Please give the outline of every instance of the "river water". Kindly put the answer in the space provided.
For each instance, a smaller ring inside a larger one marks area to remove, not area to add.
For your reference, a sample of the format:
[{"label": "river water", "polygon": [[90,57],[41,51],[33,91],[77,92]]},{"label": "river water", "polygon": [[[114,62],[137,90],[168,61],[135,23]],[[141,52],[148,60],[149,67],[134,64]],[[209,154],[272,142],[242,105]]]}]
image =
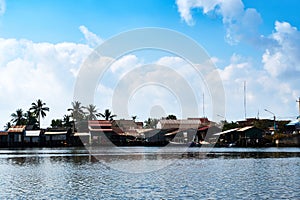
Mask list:
[{"label": "river water", "polygon": [[162,151],[156,147],[127,147],[100,151],[88,151],[84,148],[30,149],[0,149],[0,199],[300,199],[300,148],[217,148],[205,150],[204,148],[194,148],[184,149],[172,148]]}]

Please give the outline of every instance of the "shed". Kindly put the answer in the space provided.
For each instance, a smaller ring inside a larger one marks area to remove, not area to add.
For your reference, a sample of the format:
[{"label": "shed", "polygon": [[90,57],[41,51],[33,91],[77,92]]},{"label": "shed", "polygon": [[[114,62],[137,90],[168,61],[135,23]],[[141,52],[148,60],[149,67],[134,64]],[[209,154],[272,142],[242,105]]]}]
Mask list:
[{"label": "shed", "polygon": [[40,138],[41,130],[27,130],[25,131],[24,142],[27,143],[36,143],[36,144],[40,142]]},{"label": "shed", "polygon": [[13,126],[8,129],[8,142],[9,146],[21,146],[23,144],[25,131],[26,125],[16,125],[18,126]]},{"label": "shed", "polygon": [[6,131],[0,131],[0,147],[6,147],[8,142],[8,132]]}]

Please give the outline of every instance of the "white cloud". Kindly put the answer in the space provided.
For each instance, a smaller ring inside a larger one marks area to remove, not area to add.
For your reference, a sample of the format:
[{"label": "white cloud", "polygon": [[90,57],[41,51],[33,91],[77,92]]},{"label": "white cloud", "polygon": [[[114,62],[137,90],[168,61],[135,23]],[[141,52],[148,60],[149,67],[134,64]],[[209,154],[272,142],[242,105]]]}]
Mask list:
[{"label": "white cloud", "polygon": [[251,59],[244,58],[241,56],[234,54],[231,59],[231,63],[223,69],[219,69],[220,76],[222,77],[226,95],[226,113],[227,119],[232,120],[243,119],[244,115],[244,107],[243,103],[244,93],[244,83],[246,80],[246,83],[247,117],[257,117],[258,110],[260,113],[260,117],[270,118],[269,114],[263,111],[266,108],[271,110],[276,114],[278,118],[283,117],[290,117],[298,115],[295,101],[300,92],[299,88],[294,84],[294,80],[290,79],[285,79],[284,81],[278,77],[271,76],[269,72],[262,68],[255,68]]},{"label": "white cloud", "polygon": [[0,124],[3,125],[10,120],[10,114],[20,107],[24,110],[28,110],[32,102],[40,98],[50,107],[50,111],[47,115],[46,119],[42,121],[42,126],[49,126],[52,118],[62,118],[70,104],[73,98],[73,85],[76,78],[72,72],[78,70],[85,58],[89,55],[92,50],[86,45],[71,43],[60,43],[56,44],[46,43],[37,43],[27,40],[6,39],[0,38],[0,97],[3,103],[0,106],[1,111]]},{"label": "white cloud", "polygon": [[300,33],[297,28],[293,27],[287,22],[281,22],[275,21],[275,32],[270,35],[270,38],[274,40],[277,44],[270,47],[266,49],[262,57],[262,61],[266,70],[274,77],[282,76],[282,78],[289,78],[293,75],[300,75]]},{"label": "white cloud", "polygon": [[178,0],[176,1],[181,18],[189,25],[193,25],[194,23],[191,13],[191,10],[197,8],[201,8],[203,13],[206,14],[210,12],[214,12],[222,17],[222,21],[225,27],[226,31],[226,35],[225,37],[228,43],[232,44],[236,44],[242,40],[247,40],[251,41],[256,39],[258,37],[257,28],[262,22],[260,15],[255,9],[251,8],[246,9],[243,4],[241,0],[215,0],[211,1],[199,0]]},{"label": "white cloud", "polygon": [[0,0],[0,15],[3,15],[5,13],[6,9],[6,4],[5,0]]},{"label": "white cloud", "polygon": [[95,34],[89,31],[88,28],[82,25],[79,28],[82,33],[84,34],[85,40],[86,40],[88,45],[93,48],[99,45],[103,42],[103,40]]}]

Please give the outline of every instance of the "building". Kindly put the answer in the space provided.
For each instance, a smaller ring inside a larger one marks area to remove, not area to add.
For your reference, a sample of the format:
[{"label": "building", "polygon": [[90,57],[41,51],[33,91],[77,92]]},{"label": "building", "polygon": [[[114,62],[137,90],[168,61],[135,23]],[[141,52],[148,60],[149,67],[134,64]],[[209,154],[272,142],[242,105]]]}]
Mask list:
[{"label": "building", "polygon": [[43,137],[44,143],[45,141],[45,146],[66,146],[68,145],[68,141],[70,137],[71,131],[72,130],[58,129],[47,129],[44,133],[42,139]]},{"label": "building", "polygon": [[39,146],[41,139],[41,132],[43,131],[39,130],[25,130],[24,141],[24,145],[27,146],[33,147],[34,146]]},{"label": "building", "polygon": [[6,131],[0,131],[0,147],[7,147],[8,141],[8,132]]},{"label": "building", "polygon": [[252,126],[245,126],[247,127],[240,128],[236,128],[217,133],[213,134],[218,140],[217,142],[219,146],[227,146],[232,144],[245,147],[248,146],[257,146],[261,145],[263,133],[264,131],[256,127]]},{"label": "building", "polygon": [[286,131],[287,133],[291,134],[295,134],[300,133],[300,118],[294,121],[292,121],[285,125]]},{"label": "building", "polygon": [[13,126],[8,129],[8,146],[12,146],[16,147],[21,146],[23,145],[25,132],[26,125],[16,125],[18,126]]}]

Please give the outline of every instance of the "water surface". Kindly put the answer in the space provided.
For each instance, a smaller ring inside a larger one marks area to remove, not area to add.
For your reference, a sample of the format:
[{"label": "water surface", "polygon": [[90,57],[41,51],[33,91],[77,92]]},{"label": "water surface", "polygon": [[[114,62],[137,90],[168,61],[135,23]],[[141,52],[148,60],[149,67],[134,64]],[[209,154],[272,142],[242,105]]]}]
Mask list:
[{"label": "water surface", "polygon": [[[91,155],[83,148],[31,149],[0,149],[0,199],[300,199],[300,148],[217,148],[209,152],[202,148],[191,148],[184,152],[180,149],[174,148],[162,151],[158,148],[146,147],[127,147],[115,149],[110,149],[103,151],[97,151],[96,155]],[[148,170],[153,168],[159,170]]]}]

